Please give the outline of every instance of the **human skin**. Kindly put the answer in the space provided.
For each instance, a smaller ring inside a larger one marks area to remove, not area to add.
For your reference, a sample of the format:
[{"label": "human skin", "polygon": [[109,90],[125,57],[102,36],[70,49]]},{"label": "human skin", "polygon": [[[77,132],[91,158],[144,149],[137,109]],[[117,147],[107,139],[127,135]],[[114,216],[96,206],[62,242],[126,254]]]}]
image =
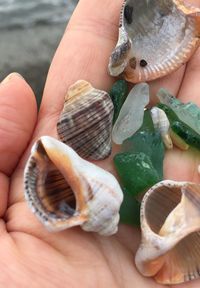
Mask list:
[{"label": "human skin", "polygon": [[[107,73],[108,58],[117,41],[119,13],[123,0],[80,0],[75,12],[68,26],[50,67],[39,114],[37,116],[36,102],[32,91],[26,82],[18,74],[12,74],[0,84],[0,203],[0,287],[61,288],[65,287],[102,288],[130,288],[134,287],[147,288],[157,288],[166,286],[157,284],[150,278],[145,278],[138,273],[134,263],[134,256],[140,240],[140,233],[138,229],[121,224],[116,235],[107,238],[94,233],[85,233],[78,227],[57,233],[49,233],[35,217],[29,209],[23,195],[23,170],[33,142],[43,135],[56,136],[56,123],[63,104],[63,100],[69,85],[80,79],[88,80],[97,88],[108,90],[114,81]],[[187,64],[174,73],[164,78],[150,83],[152,95],[161,87],[167,88],[183,102],[192,101],[200,106],[199,86],[200,72],[200,48]],[[197,167],[200,162],[200,155],[192,152],[183,152],[175,148],[171,151],[167,151],[164,163],[164,176],[169,179],[191,181],[199,183],[200,178],[197,172]],[[181,288],[197,288],[200,284],[200,279],[192,282],[175,286]]]}]

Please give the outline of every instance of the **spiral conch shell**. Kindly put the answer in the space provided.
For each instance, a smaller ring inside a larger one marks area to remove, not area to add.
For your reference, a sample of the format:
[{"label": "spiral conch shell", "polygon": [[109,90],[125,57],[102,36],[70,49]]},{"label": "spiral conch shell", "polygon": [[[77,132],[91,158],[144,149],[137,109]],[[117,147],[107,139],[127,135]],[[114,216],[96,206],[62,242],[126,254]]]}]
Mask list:
[{"label": "spiral conch shell", "polygon": [[59,231],[74,226],[81,225],[82,229],[86,231],[93,231],[106,236],[116,233],[119,220],[119,209],[122,202],[123,196],[120,186],[114,176],[108,172],[89,162],[81,158],[72,148],[53,138],[46,136],[42,136],[34,145],[30,157],[26,165],[25,172],[25,197],[29,204],[32,210],[43,224],[50,230],[55,231]]},{"label": "spiral conch shell", "polygon": [[108,93],[104,91],[93,88],[91,84],[83,80],[79,80],[69,88],[68,92],[65,98],[64,107],[57,125],[57,131],[60,139],[74,149],[81,157],[92,160],[100,160],[109,156],[111,152],[111,139],[112,123],[114,111],[114,107],[111,99]]},{"label": "spiral conch shell", "polygon": [[136,266],[143,275],[155,277],[156,281],[163,284],[176,284],[195,279],[200,277],[200,189],[200,184],[185,182],[178,182],[165,180],[152,187],[146,194],[142,202],[141,213],[142,241],[136,255]]},{"label": "spiral conch shell", "polygon": [[200,33],[200,9],[187,4],[182,0],[132,0],[126,0],[122,8],[119,32],[119,39],[117,45],[110,58],[109,65],[109,71],[112,76],[117,76],[123,73],[126,80],[135,83],[140,82],[144,82],[158,78],[170,73],[178,68],[189,59],[200,43],[199,39]]}]

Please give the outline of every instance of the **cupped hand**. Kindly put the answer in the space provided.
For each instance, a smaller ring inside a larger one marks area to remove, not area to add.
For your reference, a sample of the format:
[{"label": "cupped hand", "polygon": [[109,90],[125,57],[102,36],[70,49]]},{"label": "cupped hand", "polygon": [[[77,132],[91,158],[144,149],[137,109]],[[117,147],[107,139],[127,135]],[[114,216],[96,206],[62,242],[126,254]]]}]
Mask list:
[{"label": "cupped hand", "polygon": [[[0,84],[0,213],[0,287],[27,287],[60,288],[64,287],[103,288],[162,287],[151,279],[145,278],[138,273],[134,264],[134,257],[140,238],[140,230],[124,225],[120,225],[118,234],[108,238],[98,236],[97,234],[84,232],[78,227],[57,233],[48,233],[30,211],[24,200],[23,191],[23,171],[32,143],[42,135],[50,135],[56,137],[56,123],[63,104],[64,96],[69,86],[77,80],[82,79],[88,80],[97,88],[109,90],[114,80],[108,76],[107,70],[108,58],[116,43],[118,31],[119,12],[122,4],[122,0],[103,0],[80,0],[75,12],[65,32],[51,65],[46,84],[43,98],[38,118],[34,95],[26,82],[16,74],[11,74],[5,81]],[[187,65],[182,67],[176,72],[169,76],[151,83],[152,95],[161,87],[167,88],[183,102],[192,101],[200,105],[199,89],[200,65],[200,50],[198,50]],[[197,167],[200,162],[200,155],[193,152],[182,152],[176,148],[166,154],[164,166],[165,178],[198,182],[200,178],[197,172]],[[177,286],[183,288],[187,287],[194,288],[200,286],[199,280]]]}]

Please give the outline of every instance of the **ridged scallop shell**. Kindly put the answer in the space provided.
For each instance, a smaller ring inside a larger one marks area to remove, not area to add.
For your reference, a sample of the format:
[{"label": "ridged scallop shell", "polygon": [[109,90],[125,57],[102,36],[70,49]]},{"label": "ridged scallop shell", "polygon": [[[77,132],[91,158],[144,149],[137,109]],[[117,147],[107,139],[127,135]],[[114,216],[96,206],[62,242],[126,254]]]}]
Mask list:
[{"label": "ridged scallop shell", "polygon": [[165,180],[152,187],[146,194],[142,202],[141,211],[142,242],[137,252],[135,261],[137,267],[142,274],[146,276],[153,276],[157,282],[164,284],[176,284],[195,279],[200,277],[200,189],[200,184],[185,182],[178,182]]},{"label": "ridged scallop shell", "polygon": [[120,186],[114,176],[108,172],[89,162],[79,157],[77,153],[72,148],[53,138],[45,136],[39,139],[33,146],[30,157],[26,165],[24,177],[25,187],[25,197],[32,210],[43,224],[50,230],[55,231],[63,230],[70,227],[81,225],[82,229],[86,231],[93,231],[106,236],[116,233],[119,220],[119,209],[122,202],[123,196]]},{"label": "ridged scallop shell", "polygon": [[126,80],[134,83],[152,80],[166,75],[179,68],[183,63],[187,62],[190,57],[199,45],[200,27],[200,9],[187,4],[182,0],[139,0],[125,0],[121,14],[119,33],[119,39],[117,45],[110,58],[109,65],[109,71],[112,76],[117,76],[123,73]]},{"label": "ridged scallop shell", "polygon": [[109,156],[111,152],[111,134],[114,109],[112,101],[108,93],[104,91],[93,88],[90,83],[83,80],[80,80],[70,87],[66,96],[65,99],[64,107],[57,125],[57,130],[60,140],[72,147],[81,157],[93,160],[98,160],[103,159]]}]

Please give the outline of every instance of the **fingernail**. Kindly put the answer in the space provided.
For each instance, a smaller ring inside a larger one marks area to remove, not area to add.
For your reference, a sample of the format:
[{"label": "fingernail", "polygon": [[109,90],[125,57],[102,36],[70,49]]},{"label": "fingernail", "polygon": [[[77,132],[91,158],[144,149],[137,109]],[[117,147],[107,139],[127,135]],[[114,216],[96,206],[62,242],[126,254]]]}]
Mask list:
[{"label": "fingernail", "polygon": [[22,75],[16,72],[12,72],[12,73],[5,77],[1,83],[2,84],[4,84],[10,81],[11,80],[15,79],[16,78],[20,78],[24,80],[24,79]]}]

